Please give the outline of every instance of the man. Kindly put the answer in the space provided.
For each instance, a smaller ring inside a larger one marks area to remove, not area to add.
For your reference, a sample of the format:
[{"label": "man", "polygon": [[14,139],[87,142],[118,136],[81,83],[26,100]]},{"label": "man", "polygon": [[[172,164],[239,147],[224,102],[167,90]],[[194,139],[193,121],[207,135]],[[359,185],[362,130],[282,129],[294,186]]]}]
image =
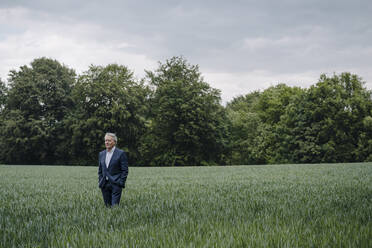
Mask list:
[{"label": "man", "polygon": [[99,167],[98,172],[99,182],[99,186],[102,192],[105,205],[109,207],[119,204],[121,196],[122,190],[124,188],[128,173],[128,164],[127,157],[125,152],[115,147],[117,143],[117,136],[113,133],[105,133],[105,144],[106,150],[101,151],[99,154]]}]

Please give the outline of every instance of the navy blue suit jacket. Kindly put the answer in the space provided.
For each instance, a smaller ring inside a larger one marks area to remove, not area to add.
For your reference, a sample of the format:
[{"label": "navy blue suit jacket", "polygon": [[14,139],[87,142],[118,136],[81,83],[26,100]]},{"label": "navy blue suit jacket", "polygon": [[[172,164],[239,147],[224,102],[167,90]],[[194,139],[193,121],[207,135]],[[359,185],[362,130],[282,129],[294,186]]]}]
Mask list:
[{"label": "navy blue suit jacket", "polygon": [[99,187],[102,188],[106,185],[106,176],[111,184],[119,186],[123,188],[125,187],[125,183],[128,175],[128,162],[127,157],[124,151],[117,148],[115,148],[114,152],[111,159],[108,168],[105,161],[106,157],[106,150],[101,151],[99,154],[99,166],[98,171],[99,183]]}]

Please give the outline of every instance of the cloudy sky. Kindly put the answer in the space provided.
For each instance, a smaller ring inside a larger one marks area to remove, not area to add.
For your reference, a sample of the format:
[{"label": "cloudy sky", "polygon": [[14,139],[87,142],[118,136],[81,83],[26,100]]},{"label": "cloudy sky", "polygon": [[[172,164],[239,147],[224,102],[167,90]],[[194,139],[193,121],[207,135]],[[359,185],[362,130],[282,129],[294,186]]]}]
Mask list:
[{"label": "cloudy sky", "polygon": [[154,70],[158,65],[158,61],[163,62],[173,56],[184,56],[190,64],[198,64],[204,78],[211,86],[221,90],[223,102],[229,101],[234,97],[281,83],[293,86],[307,87],[317,82],[321,73],[325,73],[330,76],[346,71],[359,75],[366,83],[366,87],[372,90],[372,0],[255,0],[190,0],[186,1],[168,0],[151,1],[139,0],[128,1],[122,0],[66,0],[62,1],[42,0],[0,0],[0,78],[6,82],[8,71],[27,65],[34,59],[43,56],[55,59],[80,73],[88,69],[89,64],[104,65],[115,63],[125,65],[134,71],[138,78],[144,77],[144,70]]}]

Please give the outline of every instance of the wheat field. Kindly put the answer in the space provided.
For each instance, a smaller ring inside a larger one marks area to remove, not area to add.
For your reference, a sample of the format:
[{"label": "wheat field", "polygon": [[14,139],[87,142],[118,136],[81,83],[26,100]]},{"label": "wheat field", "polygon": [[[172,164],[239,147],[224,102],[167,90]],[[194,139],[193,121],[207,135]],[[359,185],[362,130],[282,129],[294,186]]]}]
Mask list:
[{"label": "wheat field", "polygon": [[18,166],[0,165],[0,247],[178,247],[372,247],[372,163],[347,164],[277,165],[251,166],[176,167],[130,167],[127,184],[119,206],[110,209],[105,207],[97,183],[97,167],[41,166]]}]

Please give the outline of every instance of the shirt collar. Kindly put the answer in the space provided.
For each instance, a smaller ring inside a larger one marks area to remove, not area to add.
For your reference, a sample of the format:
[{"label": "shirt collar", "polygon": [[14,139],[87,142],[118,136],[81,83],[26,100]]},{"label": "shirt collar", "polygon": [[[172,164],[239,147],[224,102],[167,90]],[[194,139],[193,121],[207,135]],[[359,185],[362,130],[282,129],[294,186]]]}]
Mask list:
[{"label": "shirt collar", "polygon": [[112,151],[108,151],[106,148],[106,152],[109,153],[113,153],[116,147],[115,146],[110,150]]}]

